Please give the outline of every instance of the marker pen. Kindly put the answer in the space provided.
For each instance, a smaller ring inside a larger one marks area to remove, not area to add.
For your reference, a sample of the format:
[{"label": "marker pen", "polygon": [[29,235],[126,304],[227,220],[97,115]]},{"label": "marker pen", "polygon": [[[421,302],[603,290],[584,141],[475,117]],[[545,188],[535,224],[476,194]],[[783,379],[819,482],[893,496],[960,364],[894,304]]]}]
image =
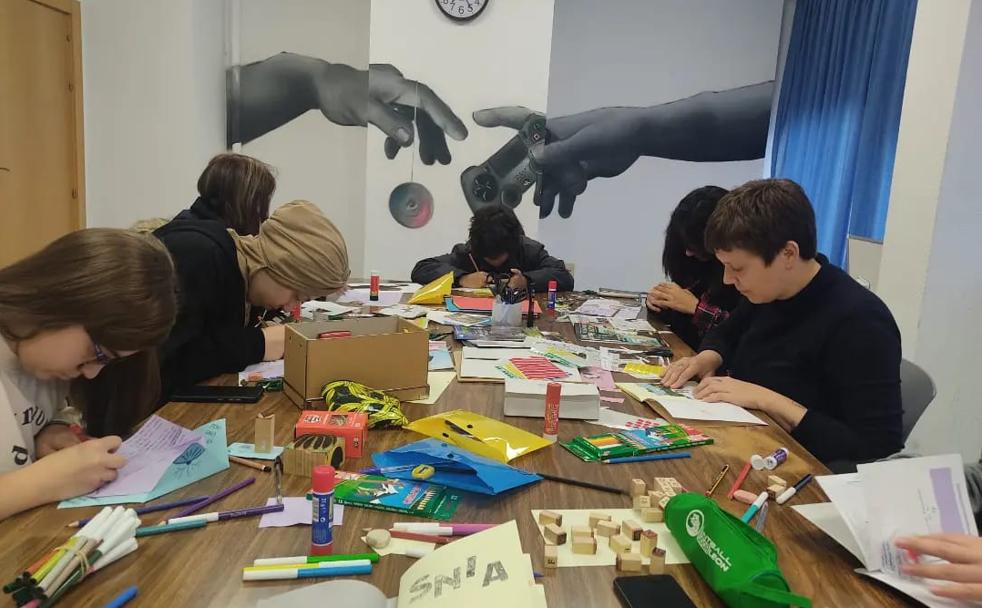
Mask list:
[{"label": "marker pen", "polygon": [[763,504],[767,501],[768,495],[766,491],[760,493],[754,502],[747,510],[741,518],[742,523],[748,523],[760,509]]}]

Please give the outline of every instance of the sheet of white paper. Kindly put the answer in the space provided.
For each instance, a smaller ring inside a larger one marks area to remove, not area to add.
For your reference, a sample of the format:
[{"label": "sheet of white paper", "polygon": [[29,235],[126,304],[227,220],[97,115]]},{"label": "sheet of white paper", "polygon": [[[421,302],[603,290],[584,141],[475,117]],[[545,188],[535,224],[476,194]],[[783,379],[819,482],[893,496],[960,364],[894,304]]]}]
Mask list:
[{"label": "sheet of white paper", "polygon": [[978,532],[968,495],[961,456],[957,453],[917,458],[901,459],[859,465],[857,470],[861,483],[868,513],[877,515],[870,520],[866,567],[871,571],[881,570],[898,575],[903,553],[894,546],[893,539],[900,536],[943,533],[963,534],[977,536]]},{"label": "sheet of white paper", "polygon": [[819,484],[839,513],[843,521],[854,539],[860,553],[860,560],[865,565],[869,562],[866,553],[869,535],[869,522],[866,503],[861,481],[858,473],[821,476],[815,477],[815,481]]},{"label": "sheet of white paper", "polygon": [[507,359],[515,357],[527,357],[531,354],[528,349],[518,348],[481,348],[470,346],[464,346],[462,349],[462,359],[474,359],[497,360]]},{"label": "sheet of white paper", "polygon": [[822,503],[799,505],[791,505],[794,510],[837,542],[853,555],[860,563],[864,562],[863,552],[857,540],[834,504],[829,502]]},{"label": "sheet of white paper", "polygon": [[408,403],[423,405],[433,405],[440,397],[456,377],[455,371],[432,371],[428,373],[429,395],[428,399],[409,401]]},{"label": "sheet of white paper", "polygon": [[[300,497],[283,497],[284,510],[280,512],[263,514],[259,523],[259,528],[276,527],[286,527],[296,525],[311,525],[312,509],[311,501],[302,496]],[[334,504],[333,527],[341,526],[343,522],[344,505]],[[276,504],[276,497],[267,499],[267,507]]]},{"label": "sheet of white paper", "polygon": [[273,460],[284,451],[284,447],[274,446],[271,452],[261,453],[255,451],[255,444],[251,443],[236,442],[228,446],[228,455],[243,458],[265,460]]},{"label": "sheet of white paper", "polygon": [[359,306],[344,306],[335,302],[311,300],[303,303],[301,306],[302,313],[322,312],[331,315],[342,315],[359,309]]},{"label": "sheet of white paper", "polygon": [[931,608],[968,608],[979,604],[938,597],[931,593],[926,583],[921,579],[907,579],[884,572],[871,572],[864,569],[857,569],[856,572],[872,578],[892,587]]},{"label": "sheet of white paper", "polygon": [[[666,551],[666,564],[683,564],[689,561],[664,523],[648,523],[640,521],[640,514],[632,509],[604,509],[576,509],[572,510],[554,509],[550,510],[563,516],[563,528],[568,530],[575,526],[588,526],[590,512],[601,511],[610,515],[613,521],[619,524],[626,520],[633,520],[644,529],[655,531],[658,535],[658,547]],[[576,554],[572,552],[572,544],[569,540],[565,545],[558,545],[558,567],[593,566],[610,566],[616,564],[616,554],[608,547],[609,539],[597,536],[597,553],[592,555]],[[537,524],[540,510],[532,510],[532,515],[544,539],[543,526]],[[640,541],[633,541],[631,551],[640,552]],[[643,564],[647,564],[650,560],[642,555]]]},{"label": "sheet of white paper", "polygon": [[629,320],[621,319],[614,317],[609,320],[611,326],[618,331],[632,332],[647,331],[654,331],[654,327],[645,319],[633,319]]},{"label": "sheet of white paper", "polygon": [[631,429],[647,428],[669,424],[667,421],[661,418],[646,418],[620,412],[607,407],[600,407],[600,416],[598,420],[586,420],[586,422],[611,428],[624,430]]},{"label": "sheet of white paper", "polygon": [[616,312],[612,318],[620,321],[630,321],[637,320],[641,312],[641,306],[624,306]]},{"label": "sheet of white paper", "polygon": [[[330,604],[334,606],[368,608],[389,608],[389,602],[384,593],[370,583],[351,579],[338,579],[304,586],[260,600],[255,604],[257,608],[293,608],[325,605],[325,598],[330,598]],[[264,592],[253,587],[249,590],[256,593]]]},{"label": "sheet of white paper", "polygon": [[574,312],[579,315],[585,315],[607,317],[612,317],[620,310],[624,308],[623,303],[616,300],[600,298],[595,298],[584,301]]},{"label": "sheet of white paper", "polygon": [[429,308],[417,305],[402,304],[398,304],[378,311],[381,315],[399,317],[407,319],[413,319],[424,316],[429,312]]},{"label": "sheet of white paper", "polygon": [[117,452],[127,458],[127,464],[119,471],[116,479],[86,496],[92,498],[98,498],[148,492],[153,489],[176,458],[181,455],[190,444],[201,441],[203,437],[199,434],[154,415],[137,432],[123,443]]},{"label": "sheet of white paper", "polygon": [[391,306],[400,303],[403,295],[403,291],[379,291],[379,300],[375,301],[370,301],[370,290],[367,288],[357,288],[355,289],[350,289],[341,295],[338,299],[339,302],[355,302],[363,305],[380,306]]},{"label": "sheet of white paper", "polygon": [[721,421],[759,425],[766,425],[767,423],[745,409],[736,405],[722,402],[710,403],[683,397],[658,397],[657,401],[675,418],[693,420]]},{"label": "sheet of white paper", "polygon": [[252,381],[249,376],[258,373],[263,380],[267,379],[282,378],[284,375],[284,360],[281,359],[273,361],[266,361],[250,365],[238,373],[239,382],[248,381]]},{"label": "sheet of white paper", "polygon": [[506,377],[504,373],[497,369],[498,360],[478,359],[462,359],[460,369],[460,378],[475,379],[498,380],[503,381]]}]

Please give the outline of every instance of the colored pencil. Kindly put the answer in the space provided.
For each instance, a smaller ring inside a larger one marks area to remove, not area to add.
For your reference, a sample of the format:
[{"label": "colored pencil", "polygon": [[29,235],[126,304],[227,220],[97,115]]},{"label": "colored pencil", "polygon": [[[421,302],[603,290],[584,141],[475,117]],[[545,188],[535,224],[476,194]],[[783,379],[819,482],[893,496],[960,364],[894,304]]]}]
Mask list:
[{"label": "colored pencil", "polygon": [[188,507],[175,514],[175,518],[183,517],[192,514],[209,505],[255,482],[256,478],[252,477],[226,488],[218,493]]},{"label": "colored pencil", "polygon": [[391,537],[408,540],[412,540],[440,544],[446,544],[453,541],[452,537],[427,534],[412,532],[401,530],[389,530]]},{"label": "colored pencil", "polygon": [[379,560],[379,554],[374,553],[348,554],[339,554],[319,556],[295,556],[272,558],[258,558],[254,560],[254,566],[297,565],[336,561],[358,560],[367,559],[376,564]]},{"label": "colored pencil", "polygon": [[138,589],[136,586],[132,586],[126,589],[106,605],[105,608],[120,608],[131,600],[137,595]]},{"label": "colored pencil", "polygon": [[665,460],[690,458],[691,454],[687,452],[679,452],[675,453],[652,454],[624,457],[612,458],[601,461],[607,463],[626,463]]},{"label": "colored pencil", "polygon": [[203,520],[197,520],[195,521],[187,521],[182,523],[168,524],[163,524],[138,528],[135,533],[135,537],[140,537],[180,531],[205,527],[208,522]]},{"label": "colored pencil", "polygon": [[734,483],[728,493],[727,498],[732,500],[734,493],[740,489],[749,472],[751,468],[751,465],[748,461],[741,470]]},{"label": "colored pencil", "polygon": [[[197,496],[157,505],[142,507],[135,509],[136,514],[140,515],[194,504],[202,501],[208,498],[207,496]],[[86,518],[69,523],[67,527],[72,527],[77,528],[83,526],[89,522],[93,518]]]},{"label": "colored pencil", "polygon": [[231,455],[227,457],[231,461],[241,465],[245,466],[264,472],[269,472],[272,470],[270,466],[265,464],[257,463],[247,459]]},{"label": "colored pencil", "polygon": [[253,507],[221,512],[213,512],[182,517],[168,519],[166,524],[171,525],[194,521],[203,521],[207,523],[251,516],[269,514],[267,513],[281,512],[285,509],[285,505],[281,504],[276,504],[264,506]]},{"label": "colored pencil", "polygon": [[624,489],[573,479],[542,473],[535,473],[544,479],[575,486],[588,488],[606,492],[625,495],[629,495],[628,491]]},{"label": "colored pencil", "polygon": [[289,580],[293,579],[372,574],[372,563],[354,566],[329,567],[331,563],[327,563],[319,568],[301,568],[277,570],[265,570],[243,571],[243,581],[269,580]]},{"label": "colored pencil", "polygon": [[714,480],[710,487],[705,493],[707,497],[711,496],[723,479],[729,470],[730,466],[726,463],[721,470]]}]

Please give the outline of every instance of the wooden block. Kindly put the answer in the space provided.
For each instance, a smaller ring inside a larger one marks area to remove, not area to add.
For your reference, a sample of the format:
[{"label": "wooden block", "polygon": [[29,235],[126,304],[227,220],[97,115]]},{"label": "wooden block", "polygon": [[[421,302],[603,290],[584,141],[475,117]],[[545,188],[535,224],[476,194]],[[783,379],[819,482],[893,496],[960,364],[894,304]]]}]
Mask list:
[{"label": "wooden block", "polygon": [[786,487],[780,485],[774,484],[767,487],[767,492],[770,499],[774,500],[779,495],[785,491]]},{"label": "wooden block", "polygon": [[685,490],[681,483],[676,478],[670,477],[654,477],[654,486],[658,487],[667,495],[675,495],[679,493],[685,492]]},{"label": "wooden block", "polygon": [[650,507],[652,503],[648,495],[641,495],[633,497],[633,509],[638,510]]},{"label": "wooden block", "polygon": [[593,537],[578,536],[573,538],[572,545],[572,551],[576,554],[587,554],[592,555],[597,553],[597,540]]},{"label": "wooden block", "polygon": [[546,525],[553,524],[557,526],[562,526],[562,515],[548,510],[544,510],[539,513],[538,523],[541,525]]},{"label": "wooden block", "polygon": [[544,534],[547,541],[555,545],[561,545],[566,543],[567,539],[567,534],[562,528],[554,524],[550,524],[544,527]]},{"label": "wooden block", "polygon": [[545,568],[558,568],[558,547],[554,545],[544,544],[543,560]]},{"label": "wooden block", "polygon": [[594,534],[594,529],[588,526],[573,526],[571,530],[571,534],[573,537],[580,536],[585,536],[592,537]]},{"label": "wooden block", "polygon": [[643,495],[646,493],[647,489],[645,481],[641,479],[632,479],[631,482],[630,494],[632,497],[637,496]]},{"label": "wooden block", "polygon": [[657,504],[657,502],[666,496],[665,492],[654,490],[650,490],[646,493],[653,504]]},{"label": "wooden block", "polygon": [[757,495],[745,490],[738,490],[733,494],[733,499],[745,504],[749,505],[753,503],[756,499]]},{"label": "wooden block", "polygon": [[787,483],[784,479],[779,476],[775,475],[768,475],[768,485],[777,485],[785,488],[787,487]]},{"label": "wooden block", "polygon": [[609,538],[609,547],[616,554],[618,554],[630,552],[632,544],[630,539],[622,534],[617,534]]},{"label": "wooden block", "polygon": [[634,520],[627,520],[621,523],[621,533],[635,541],[637,541],[641,539],[642,528],[639,523]]},{"label": "wooden block", "polygon": [[654,530],[643,530],[641,534],[640,543],[640,554],[646,557],[651,556],[653,552],[657,547],[658,535]]},{"label": "wooden block", "polygon": [[664,509],[673,496],[666,496],[664,497],[658,501],[658,504],[659,508]]},{"label": "wooden block", "polygon": [[641,555],[637,553],[628,552],[630,553],[621,553],[616,556],[616,570],[623,572],[641,572],[643,568]]},{"label": "wooden block", "polygon": [[665,550],[656,547],[651,555],[649,566],[649,574],[653,574],[657,575],[664,574],[665,568]]},{"label": "wooden block", "polygon": [[255,452],[264,454],[273,452],[274,442],[275,418],[275,413],[265,417],[262,414],[258,414],[255,422],[254,445]]},{"label": "wooden block", "polygon": [[619,526],[612,521],[599,521],[596,530],[598,537],[610,537],[619,533]]},{"label": "wooden block", "polygon": [[591,528],[596,528],[599,521],[609,521],[612,519],[610,515],[600,512],[591,512],[589,516],[589,524]]},{"label": "wooden block", "polygon": [[648,523],[659,523],[664,521],[664,513],[662,509],[657,507],[652,507],[650,508],[642,509],[641,512],[642,521]]}]

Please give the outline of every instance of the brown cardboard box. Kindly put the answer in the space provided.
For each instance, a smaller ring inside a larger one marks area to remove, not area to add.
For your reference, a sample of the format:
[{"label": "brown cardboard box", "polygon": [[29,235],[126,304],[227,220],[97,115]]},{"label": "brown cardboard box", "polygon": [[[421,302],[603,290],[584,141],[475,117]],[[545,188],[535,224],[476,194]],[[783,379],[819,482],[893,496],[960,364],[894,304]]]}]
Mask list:
[{"label": "brown cardboard box", "polygon": [[[403,319],[395,317],[370,318],[288,324],[286,330],[284,392],[295,404],[304,409],[315,409],[324,402],[320,392],[327,383],[339,380],[353,381],[383,391],[401,400],[422,399],[428,397],[428,332]],[[352,336],[322,339],[317,338],[318,334],[329,331],[350,331]]]}]

